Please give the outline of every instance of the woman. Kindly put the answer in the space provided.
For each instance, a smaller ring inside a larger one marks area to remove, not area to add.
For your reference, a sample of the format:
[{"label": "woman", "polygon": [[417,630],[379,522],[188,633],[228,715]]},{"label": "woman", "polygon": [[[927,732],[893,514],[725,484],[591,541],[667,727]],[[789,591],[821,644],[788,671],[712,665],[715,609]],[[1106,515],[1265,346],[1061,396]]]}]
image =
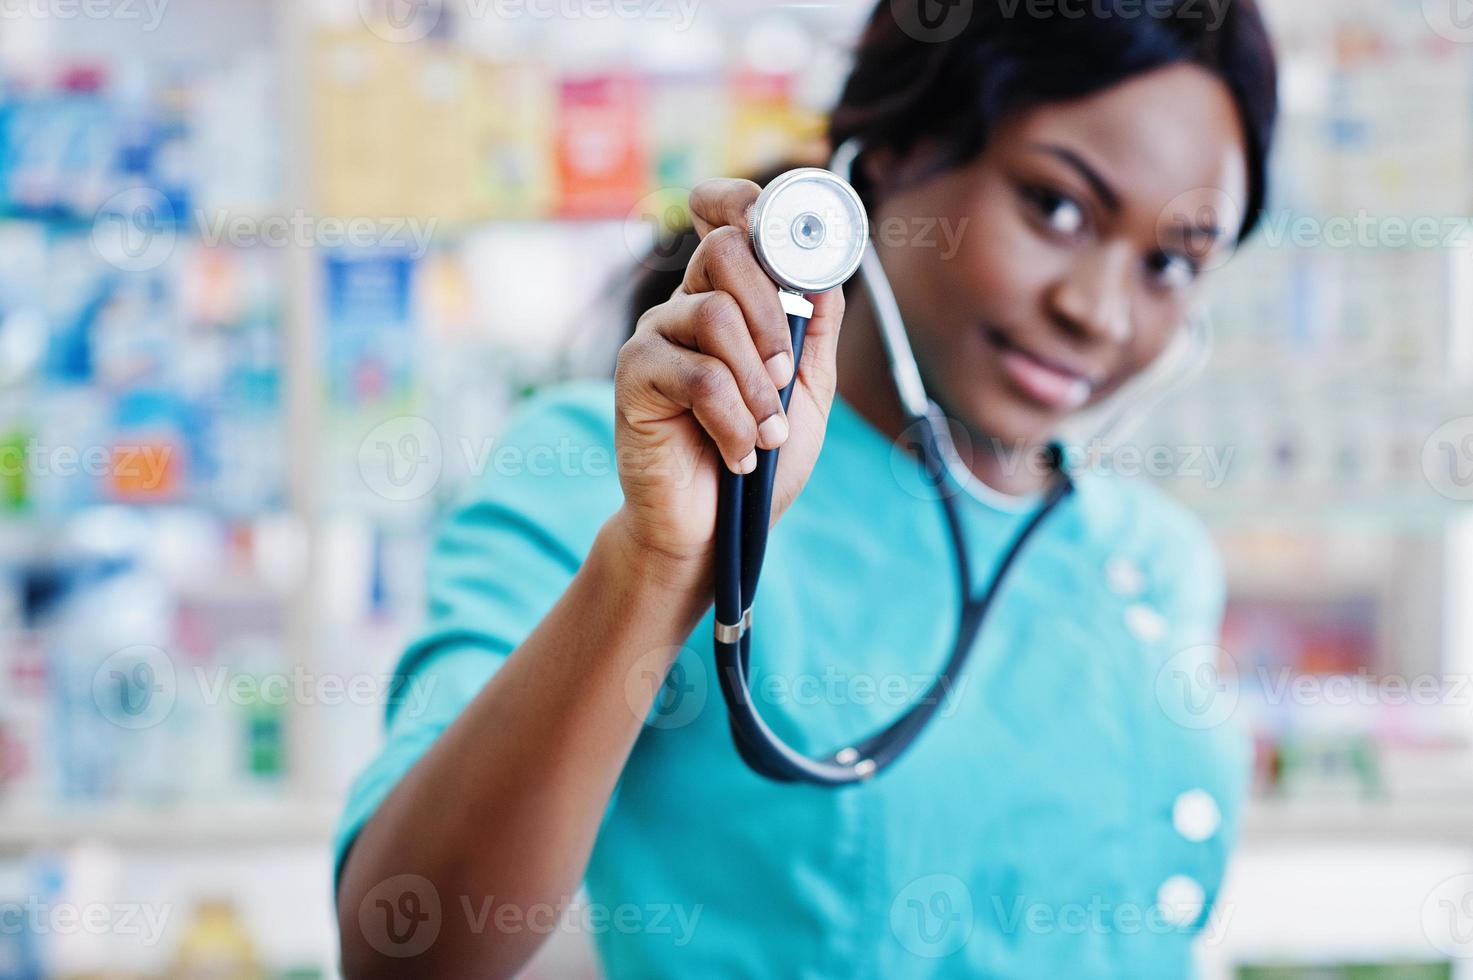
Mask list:
[{"label": "woman", "polygon": [[[936,500],[920,492],[872,309],[856,285],[819,295],[787,412],[777,398],[793,371],[786,321],[742,230],[757,185],[725,179],[699,185],[690,201],[699,242],[684,267],[645,282],[638,326],[621,350],[614,382],[559,385],[522,408],[503,445],[557,451],[558,463],[495,475],[445,527],[430,567],[430,624],[405,655],[385,748],[355,784],[338,837],[338,906],[347,974],[513,976],[555,927],[555,912],[585,883],[591,902],[564,927],[592,932],[608,977],[1172,977],[1190,972],[1190,940],[1208,926],[1243,799],[1249,752],[1240,735],[1195,713],[1180,685],[1217,637],[1224,591],[1217,559],[1201,525],[1146,484],[1087,473],[1027,545],[939,716],[897,763],[872,781],[838,790],[764,780],[738,758],[710,668],[712,539],[719,465],[748,470],[754,448],[783,447],[752,655],[760,710],[782,737],[816,755],[892,719],[943,661],[961,598]],[[878,4],[830,127],[831,142],[861,141],[854,177],[876,228],[961,228],[950,248],[939,234],[875,235],[929,392],[971,441],[970,469],[989,492],[960,498],[972,567],[990,568],[1054,477],[1011,452],[1045,446],[1066,422],[1140,376],[1183,329],[1206,270],[1248,233],[1265,199],[1265,161],[1276,111],[1274,59],[1254,5],[1120,4],[980,4],[949,34],[901,3]],[[1177,202],[1207,190],[1238,203],[1247,219],[1224,230],[1180,228]]]}]

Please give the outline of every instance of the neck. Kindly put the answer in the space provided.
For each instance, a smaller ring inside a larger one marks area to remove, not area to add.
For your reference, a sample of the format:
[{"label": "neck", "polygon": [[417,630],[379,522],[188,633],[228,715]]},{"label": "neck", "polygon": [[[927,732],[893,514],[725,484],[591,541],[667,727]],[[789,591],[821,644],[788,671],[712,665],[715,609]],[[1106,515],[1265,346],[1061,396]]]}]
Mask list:
[{"label": "neck", "polygon": [[[860,415],[893,442],[901,437],[908,420],[889,370],[888,354],[864,286],[857,276],[845,289],[846,305],[837,353],[838,393]],[[1008,459],[1001,454],[1005,443],[967,425],[973,448],[968,466],[979,480],[1001,493],[1022,496],[1043,491],[1050,481],[1033,467],[1020,465],[1015,446],[1006,446]],[[1027,446],[1029,453],[1042,450],[1043,444]]]}]

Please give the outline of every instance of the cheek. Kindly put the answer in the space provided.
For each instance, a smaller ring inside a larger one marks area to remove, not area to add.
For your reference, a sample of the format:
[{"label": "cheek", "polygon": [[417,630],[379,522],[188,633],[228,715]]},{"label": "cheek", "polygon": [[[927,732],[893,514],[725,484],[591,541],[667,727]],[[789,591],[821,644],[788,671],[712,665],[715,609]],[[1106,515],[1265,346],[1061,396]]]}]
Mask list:
[{"label": "cheek", "polygon": [[1150,367],[1161,356],[1184,329],[1181,320],[1184,314],[1178,315],[1174,312],[1140,325],[1132,342],[1123,349],[1119,367],[1107,388],[1107,393],[1114,391]]},{"label": "cheek", "polygon": [[943,263],[948,289],[972,320],[1004,322],[1019,326],[1028,321],[1024,318],[1038,310],[1048,282],[1056,273],[1057,256],[1026,224],[1016,209],[1008,206],[1002,190],[996,190],[978,203],[965,218],[967,223],[952,257]]}]

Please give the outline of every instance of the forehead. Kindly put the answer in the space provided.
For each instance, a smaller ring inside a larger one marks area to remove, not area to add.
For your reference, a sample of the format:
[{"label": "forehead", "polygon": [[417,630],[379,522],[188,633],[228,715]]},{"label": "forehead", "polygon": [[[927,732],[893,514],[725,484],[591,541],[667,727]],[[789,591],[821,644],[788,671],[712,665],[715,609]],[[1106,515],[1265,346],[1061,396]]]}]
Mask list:
[{"label": "forehead", "polygon": [[1241,206],[1247,199],[1246,144],[1238,111],[1227,85],[1204,69],[1193,65],[1175,65],[1141,75],[1081,99],[1031,108],[1012,119],[993,144],[1006,154],[1036,154],[1039,144],[1068,149],[1090,164],[1117,194],[1126,209],[1157,215],[1182,194],[1209,188],[1226,195]]}]

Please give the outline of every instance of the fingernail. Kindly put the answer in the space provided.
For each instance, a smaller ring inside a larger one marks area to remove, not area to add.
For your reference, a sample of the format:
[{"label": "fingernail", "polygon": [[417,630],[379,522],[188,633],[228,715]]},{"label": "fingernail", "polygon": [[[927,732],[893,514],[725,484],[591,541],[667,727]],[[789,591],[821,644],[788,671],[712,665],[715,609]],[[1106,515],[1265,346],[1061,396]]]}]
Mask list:
[{"label": "fingernail", "polygon": [[737,468],[737,472],[741,474],[746,474],[751,472],[755,469],[756,461],[756,451],[754,450],[746,455],[740,462]]},{"label": "fingernail", "polygon": [[793,368],[791,356],[785,352],[779,352],[768,359],[765,363],[770,376],[776,386],[780,389],[786,386],[792,375]]},{"label": "fingernail", "polygon": [[789,429],[783,414],[779,412],[771,416],[761,423],[758,430],[759,437],[767,448],[774,448],[784,443],[788,435]]}]

